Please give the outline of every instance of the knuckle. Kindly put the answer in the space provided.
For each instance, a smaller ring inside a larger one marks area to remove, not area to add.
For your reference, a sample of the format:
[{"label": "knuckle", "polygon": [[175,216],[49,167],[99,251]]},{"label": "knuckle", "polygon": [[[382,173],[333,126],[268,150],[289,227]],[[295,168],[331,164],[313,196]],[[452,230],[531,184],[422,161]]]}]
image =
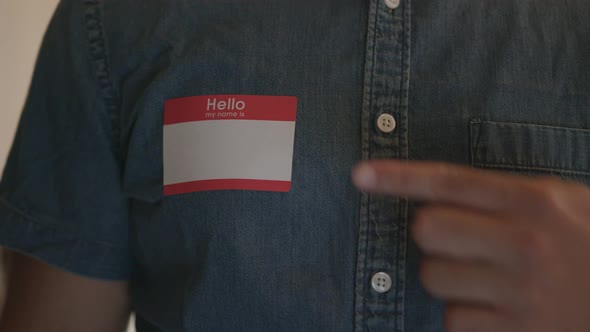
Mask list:
[{"label": "knuckle", "polygon": [[436,283],[437,273],[435,265],[430,259],[424,259],[421,264],[419,273],[419,277],[425,289],[432,291],[433,287]]},{"label": "knuckle", "polygon": [[461,332],[466,331],[467,328],[465,318],[458,306],[452,305],[448,305],[445,311],[444,318],[445,331],[450,332]]},{"label": "knuckle", "polygon": [[563,199],[562,189],[562,183],[559,179],[552,177],[545,177],[547,178],[542,178],[533,186],[532,195],[537,203],[538,207],[544,210],[553,210],[558,209],[561,207]]},{"label": "knuckle", "polygon": [[422,240],[426,241],[430,232],[430,228],[431,222],[436,214],[435,208],[429,207],[425,207],[418,210],[415,215],[412,227],[412,232],[415,240],[420,243]]},{"label": "knuckle", "polygon": [[438,175],[436,183],[431,187],[431,192],[432,196],[436,199],[440,199],[445,198],[448,192],[457,191],[461,189],[458,184],[462,183],[461,181],[457,181],[458,177],[457,170],[450,165],[444,163],[440,163],[435,166],[435,171]]},{"label": "knuckle", "polygon": [[428,207],[425,207],[418,209],[415,214],[415,222],[419,223],[424,222],[430,219],[432,215],[432,208]]},{"label": "knuckle", "polygon": [[549,250],[550,246],[549,239],[547,235],[537,229],[528,229],[521,232],[515,241],[515,250],[517,255],[529,265],[537,266],[543,263]]},{"label": "knuckle", "polygon": [[539,310],[537,309],[542,306],[545,297],[543,293],[534,281],[528,280],[527,282],[523,282],[521,285],[519,294],[518,305],[512,304],[517,306],[514,308],[521,317],[529,317]]},{"label": "knuckle", "polygon": [[436,173],[441,176],[447,176],[452,173],[452,168],[448,163],[440,162],[435,164],[434,163],[433,167]]}]

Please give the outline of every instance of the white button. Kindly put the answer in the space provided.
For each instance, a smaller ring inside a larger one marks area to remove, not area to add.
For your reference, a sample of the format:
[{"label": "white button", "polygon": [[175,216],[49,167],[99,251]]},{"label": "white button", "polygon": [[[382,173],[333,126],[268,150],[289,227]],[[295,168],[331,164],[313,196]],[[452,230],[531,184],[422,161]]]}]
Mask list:
[{"label": "white button", "polygon": [[394,131],[396,127],[396,121],[394,117],[392,115],[388,114],[382,114],[378,117],[377,124],[377,125],[380,131],[384,133],[390,133]]},{"label": "white button", "polygon": [[388,8],[393,10],[394,9],[398,8],[400,4],[400,0],[384,0],[385,3]]},{"label": "white button", "polygon": [[373,275],[371,282],[372,287],[376,292],[381,293],[385,293],[391,289],[392,283],[391,277],[386,273],[382,272],[380,272]]}]

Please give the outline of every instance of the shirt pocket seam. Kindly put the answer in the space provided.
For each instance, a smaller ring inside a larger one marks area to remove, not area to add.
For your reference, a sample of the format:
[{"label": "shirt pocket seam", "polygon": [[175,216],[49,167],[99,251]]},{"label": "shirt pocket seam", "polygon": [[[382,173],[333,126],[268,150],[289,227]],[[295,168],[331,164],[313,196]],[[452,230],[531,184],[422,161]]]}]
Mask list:
[{"label": "shirt pocket seam", "polygon": [[590,180],[590,153],[584,153],[584,149],[590,146],[590,130],[586,129],[542,125],[522,123],[485,121],[475,119],[470,121],[470,143],[471,165],[475,167],[492,168],[520,171],[526,171],[546,173],[559,173],[565,176],[580,177]]},{"label": "shirt pocket seam", "polygon": [[556,172],[561,173],[567,175],[587,177],[590,178],[590,172],[560,168],[539,167],[535,166],[526,166],[510,164],[503,164],[485,163],[473,162],[472,165],[476,167],[487,168],[510,169],[520,170],[527,171],[550,172]]}]

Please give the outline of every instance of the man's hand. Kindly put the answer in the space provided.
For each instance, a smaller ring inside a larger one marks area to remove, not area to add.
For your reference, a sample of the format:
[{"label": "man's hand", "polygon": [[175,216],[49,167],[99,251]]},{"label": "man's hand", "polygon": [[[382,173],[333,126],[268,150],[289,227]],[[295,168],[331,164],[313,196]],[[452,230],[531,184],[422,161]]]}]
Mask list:
[{"label": "man's hand", "polygon": [[433,296],[447,301],[446,324],[448,332],[590,332],[590,189],[580,184],[570,183],[556,179],[523,177],[439,163],[377,161],[360,164],[352,174],[358,188],[366,192],[387,194],[427,202],[425,206],[417,211],[412,228],[413,237],[425,254],[420,273],[423,285]]},{"label": "man's hand", "polygon": [[66,272],[35,259],[12,251],[11,264],[8,276],[8,288],[7,301],[4,312],[0,314],[0,332],[6,332],[115,332],[124,331],[129,317],[130,308],[127,282],[120,282],[96,280]]}]

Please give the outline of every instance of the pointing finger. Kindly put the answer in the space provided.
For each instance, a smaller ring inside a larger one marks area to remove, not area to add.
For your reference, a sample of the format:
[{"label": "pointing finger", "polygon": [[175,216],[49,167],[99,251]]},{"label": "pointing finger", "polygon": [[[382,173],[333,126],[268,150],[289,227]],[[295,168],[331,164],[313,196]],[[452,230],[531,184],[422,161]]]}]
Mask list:
[{"label": "pointing finger", "polygon": [[387,194],[432,202],[447,203],[492,211],[505,210],[517,210],[522,209],[530,195],[532,185],[530,180],[519,177],[443,163],[429,162],[415,162],[393,161],[373,161],[361,163],[353,172],[353,180],[359,189],[368,192]]}]

